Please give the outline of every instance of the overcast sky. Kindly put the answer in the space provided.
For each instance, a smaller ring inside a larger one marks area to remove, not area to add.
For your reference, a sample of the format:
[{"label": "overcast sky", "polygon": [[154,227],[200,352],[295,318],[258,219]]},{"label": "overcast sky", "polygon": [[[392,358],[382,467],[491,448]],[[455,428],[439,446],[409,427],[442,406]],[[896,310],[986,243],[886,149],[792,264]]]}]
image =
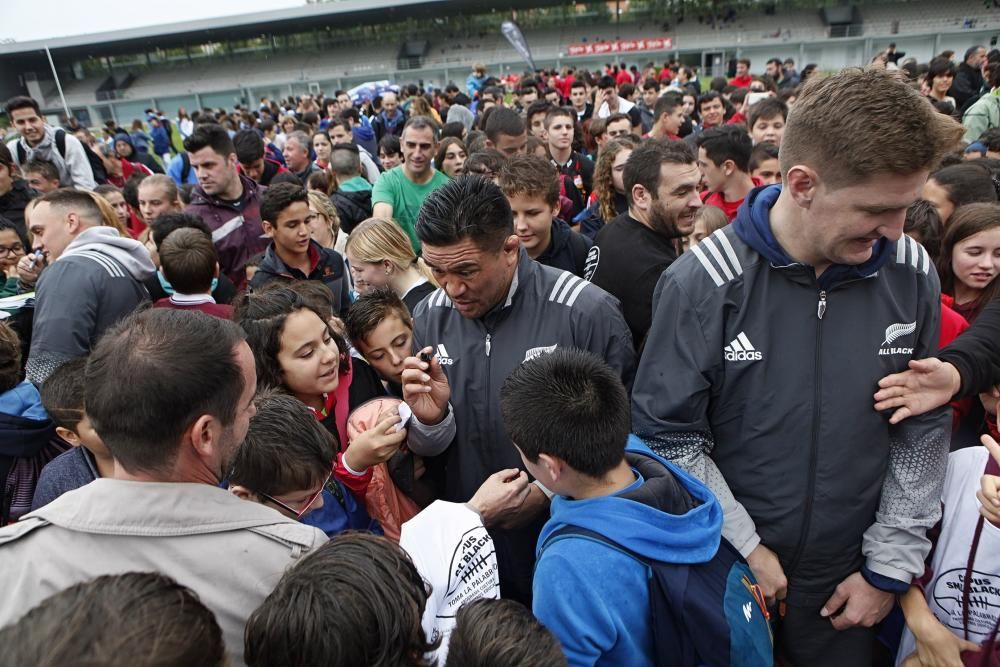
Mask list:
[{"label": "overcast sky", "polygon": [[14,39],[19,42],[125,29],[190,20],[234,15],[305,5],[304,0],[168,0],[164,2],[143,2],[135,0],[100,0],[93,2],[74,0],[0,0],[0,40]]}]

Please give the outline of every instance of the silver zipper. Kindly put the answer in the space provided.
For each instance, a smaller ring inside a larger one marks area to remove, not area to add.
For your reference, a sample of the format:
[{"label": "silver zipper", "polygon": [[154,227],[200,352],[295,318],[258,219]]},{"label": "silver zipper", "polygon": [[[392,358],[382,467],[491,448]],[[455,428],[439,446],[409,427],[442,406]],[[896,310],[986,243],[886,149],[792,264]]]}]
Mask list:
[{"label": "silver zipper", "polygon": [[822,320],[824,316],[827,309],[827,294],[825,290],[819,292],[819,300],[817,308],[817,315],[818,319]]}]

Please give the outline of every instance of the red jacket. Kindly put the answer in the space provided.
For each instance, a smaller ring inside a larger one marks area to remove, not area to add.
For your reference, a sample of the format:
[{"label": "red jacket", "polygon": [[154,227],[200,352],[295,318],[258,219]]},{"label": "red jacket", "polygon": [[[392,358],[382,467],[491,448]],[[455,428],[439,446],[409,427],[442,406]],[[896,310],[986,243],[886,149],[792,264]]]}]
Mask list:
[{"label": "red jacket", "polygon": [[[957,312],[953,309],[954,299],[949,295],[941,294],[941,312],[939,342],[939,348],[944,348],[952,342],[971,325]],[[972,410],[972,402],[976,398],[969,398],[960,400],[955,400],[950,403],[953,413],[953,432],[957,430],[962,420]]]},{"label": "red jacket", "polygon": [[729,84],[738,88],[749,88],[751,83],[753,79],[752,75],[748,74],[746,75],[733,77],[733,78],[729,80]]}]

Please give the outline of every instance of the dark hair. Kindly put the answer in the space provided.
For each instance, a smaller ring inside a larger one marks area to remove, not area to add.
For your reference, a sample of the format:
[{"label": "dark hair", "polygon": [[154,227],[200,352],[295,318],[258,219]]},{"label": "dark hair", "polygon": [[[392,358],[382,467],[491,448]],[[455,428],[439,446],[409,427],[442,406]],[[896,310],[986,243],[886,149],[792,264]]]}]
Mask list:
[{"label": "dark hair", "polygon": [[32,108],[36,114],[40,116],[40,107],[36,100],[27,96],[16,96],[11,98],[6,102],[5,109],[6,114],[10,117],[13,111],[25,108]]},{"label": "dark hair", "polygon": [[444,124],[441,133],[442,141],[446,138],[451,137],[459,139],[462,139],[465,133],[465,126],[463,122],[457,121],[453,121]]},{"label": "dark hair", "polygon": [[730,159],[740,171],[747,172],[750,156],[753,149],[752,139],[744,128],[734,125],[721,125],[704,131],[696,140],[697,145],[705,150],[706,155],[715,165],[720,166]]},{"label": "dark hair", "polygon": [[379,142],[379,151],[388,155],[397,155],[401,153],[401,146],[399,137],[391,134],[385,134]]},{"label": "dark hair", "polygon": [[0,641],[4,647],[4,663],[14,665],[104,665],[110,667],[151,667],[163,665],[183,665],[191,667],[220,667],[227,662],[222,632],[212,611],[201,601],[195,592],[163,574],[154,572],[131,572],[126,574],[105,575],[77,584],[51,595],[29,611],[16,622],[0,630]]},{"label": "dark hair", "polygon": [[405,123],[401,135],[405,133],[408,128],[417,130],[430,129],[432,133],[432,138],[435,143],[439,140],[440,132],[440,126],[432,119],[426,116],[421,116],[411,116]]},{"label": "dark hair", "polygon": [[412,329],[412,317],[405,304],[394,291],[388,288],[379,288],[360,296],[350,308],[345,319],[345,325],[348,336],[355,346],[364,341],[379,324],[389,317],[395,315],[406,325]]},{"label": "dark hair", "polygon": [[746,98],[749,92],[748,88],[735,88],[729,95],[731,104],[738,106],[742,105]]},{"label": "dark hair", "polygon": [[[942,241],[937,263],[937,267],[940,278],[942,293],[954,296],[957,280],[953,268],[953,250],[958,243],[976,234],[1000,227],[1000,205],[995,202],[985,202],[971,203],[958,207],[949,219]],[[985,306],[1000,296],[1000,279],[994,277],[983,289],[977,301],[970,320],[978,316]]]},{"label": "dark hair", "polygon": [[667,163],[685,165],[696,163],[696,157],[690,146],[684,141],[654,140],[645,141],[638,145],[626,161],[623,173],[623,184],[626,196],[630,204],[633,202],[632,191],[635,185],[642,185],[655,200],[658,196],[658,188],[660,181],[662,164]]},{"label": "dark hair", "polygon": [[245,633],[245,658],[249,667],[296,667],[304,665],[391,667],[428,665],[425,655],[437,647],[439,639],[428,642],[421,625],[422,614],[429,594],[426,584],[409,557],[399,545],[383,537],[362,533],[345,533],[336,536],[286,572],[277,586],[248,620]]},{"label": "dark hair", "polygon": [[632,125],[632,121],[631,117],[624,113],[619,112],[610,115],[604,119],[606,124],[605,125],[605,131],[608,126],[613,123],[618,122],[622,120],[628,120],[630,128]]},{"label": "dark hair", "polygon": [[642,91],[653,90],[659,90],[660,86],[659,82],[655,79],[651,78],[646,78],[642,84]]},{"label": "dark hair", "polygon": [[994,127],[983,132],[977,140],[977,142],[982,143],[988,151],[1000,152],[1000,127]]},{"label": "dark hair", "polygon": [[122,191],[122,195],[126,202],[135,210],[139,210],[138,190],[140,183],[151,175],[136,170],[126,181]]},{"label": "dark hair", "polygon": [[989,171],[977,161],[973,161],[946,167],[931,174],[931,178],[948,193],[948,198],[955,208],[974,202],[998,202],[998,196],[997,189]]},{"label": "dark hair", "polygon": [[429,195],[425,200],[419,212],[415,227],[416,235],[422,243],[439,246],[447,246],[469,238],[482,250],[499,251],[508,237],[513,233],[513,217],[509,203],[500,188],[489,179],[476,175],[467,175],[452,180]]},{"label": "dark hair", "polygon": [[216,275],[217,257],[213,242],[199,230],[190,228],[177,229],[169,235],[158,248],[163,274],[177,292],[183,294],[194,294],[211,293],[212,282]]},{"label": "dark hair", "polygon": [[545,118],[543,122],[546,129],[549,128],[554,120],[561,117],[570,118],[574,124],[576,121],[576,113],[569,108],[549,105],[551,107],[547,110]]},{"label": "dark hair", "polygon": [[151,237],[158,251],[169,234],[178,229],[187,228],[193,228],[201,231],[211,242],[212,236],[212,231],[200,216],[189,213],[179,212],[161,214],[149,224],[152,231]]},{"label": "dark hair", "polygon": [[494,107],[491,112],[484,128],[488,139],[495,144],[498,140],[500,135],[512,136],[516,137],[526,133],[526,127],[525,122],[518,113],[512,109],[505,107]]},{"label": "dark hair", "polygon": [[260,206],[260,219],[267,222],[276,227],[278,218],[288,207],[297,202],[308,204],[308,191],[301,186],[288,183],[281,183],[270,187],[262,195]]},{"label": "dark hair", "polygon": [[346,353],[347,348],[342,338],[330,327],[324,314],[288,285],[274,281],[258,291],[243,293],[235,302],[233,319],[242,328],[255,359],[258,384],[261,388],[287,388],[284,382],[284,372],[278,359],[281,348],[281,339],[288,316],[300,310],[306,310],[315,314],[327,327],[340,352],[339,372],[344,373],[349,369],[349,359]]},{"label": "dark hair", "polygon": [[572,348],[560,348],[551,353],[539,356],[518,366],[505,381],[500,391],[500,402],[505,425],[513,441],[529,461],[536,462],[541,453],[559,458],[575,471],[593,478],[600,478],[622,461],[630,429],[630,411],[628,395],[619,375],[604,361],[588,351]]},{"label": "dark hair", "polygon": [[47,180],[52,181],[60,181],[60,175],[56,166],[51,162],[47,160],[34,159],[27,162],[22,170],[25,175],[29,173],[37,173]]},{"label": "dark hair", "polygon": [[615,80],[612,76],[608,75],[604,75],[598,80],[597,84],[598,90],[605,90],[611,88],[615,88],[616,84]]},{"label": "dark hair", "polygon": [[940,254],[943,231],[943,224],[935,206],[931,203],[922,199],[916,201],[908,207],[904,224],[904,234],[916,233],[920,238],[921,243],[936,264]]},{"label": "dark hair", "polygon": [[776,97],[767,97],[752,105],[749,109],[747,116],[747,129],[751,131],[758,120],[769,120],[780,116],[783,121],[787,120],[788,112],[788,105]]},{"label": "dark hair", "polygon": [[272,187],[283,183],[296,185],[301,187],[303,184],[301,180],[295,174],[290,171],[283,171],[274,175],[271,180],[268,187]]},{"label": "dark hair", "polygon": [[265,150],[264,141],[256,131],[247,129],[238,131],[232,139],[237,159],[240,163],[247,164],[257,161],[265,156]]},{"label": "dark hair", "polygon": [[933,58],[929,64],[926,76],[927,83],[932,83],[934,78],[942,76],[949,76],[954,77],[956,73],[956,66],[950,59],[940,58]]},{"label": "dark hair", "polygon": [[683,105],[683,98],[682,94],[671,91],[659,97],[656,102],[653,109],[653,125],[657,122],[662,115],[672,113],[678,107]]},{"label": "dark hair", "polygon": [[186,138],[183,142],[184,149],[189,153],[194,153],[206,147],[210,147],[214,152],[224,158],[231,154],[235,154],[236,150],[233,142],[225,128],[217,124],[198,124],[191,135]]},{"label": "dark hair", "polygon": [[22,353],[20,340],[16,331],[7,324],[0,320],[0,393],[8,391],[16,386],[21,380],[22,376],[21,365]]},{"label": "dark hair", "polygon": [[228,479],[231,484],[240,485],[258,495],[276,496],[311,488],[321,482],[332,469],[335,455],[339,448],[335,443],[335,437],[319,422],[311,411],[297,399],[285,393],[265,390],[255,398],[257,413],[251,420],[245,440],[236,453]]},{"label": "dark hair", "polygon": [[[215,416],[225,429],[234,422],[244,388],[243,372],[234,354],[244,338],[242,332],[231,322],[196,312],[157,308],[133,313],[103,336],[94,348],[87,366],[85,405],[94,427],[118,463],[127,471],[161,471],[170,466],[176,455],[180,438],[196,419],[204,415]],[[121,387],[129,388],[129,400],[122,401]]]},{"label": "dark hair", "polygon": [[462,606],[457,613],[455,626],[450,635],[446,667],[466,667],[477,666],[500,667],[520,667],[525,664],[534,667],[564,667],[568,663],[558,640],[525,606],[515,600],[483,598],[471,601]]},{"label": "dark hair", "polygon": [[749,158],[747,171],[752,172],[760,167],[763,162],[770,159],[778,159],[779,153],[778,147],[774,144],[769,142],[765,142],[754,146]]},{"label": "dark hair", "polygon": [[31,243],[29,239],[25,228],[23,224],[19,225],[8,219],[0,215],[0,232],[9,230],[15,232],[24,252],[27,253],[31,248]]},{"label": "dark hair", "polygon": [[586,89],[586,83],[581,79],[574,79],[570,86],[570,90],[577,88],[582,88]]},{"label": "dark hair", "polygon": [[12,171],[11,178],[16,180],[16,176],[13,172],[13,170],[17,168],[17,164],[14,162],[13,157],[8,147],[4,143],[0,142],[0,165],[7,168]]},{"label": "dark hair", "polygon": [[505,162],[499,173],[499,185],[505,196],[509,198],[514,195],[521,194],[530,197],[539,197],[550,206],[556,206],[560,199],[560,184],[559,173],[549,160],[535,155],[529,155],[511,157]]},{"label": "dark hair", "polygon": [[556,108],[548,101],[543,98],[531,103],[526,110],[525,115],[525,119],[528,125],[530,125],[533,116],[540,114],[546,115],[551,109]]},{"label": "dark hair", "polygon": [[123,190],[112,184],[100,184],[95,187],[93,191],[96,194],[106,199],[108,195],[118,194],[124,197]]},{"label": "dark hair", "polygon": [[496,149],[488,148],[469,154],[464,167],[464,175],[478,175],[493,178],[499,173],[508,157]]},{"label": "dark hair", "polygon": [[84,397],[86,386],[85,376],[87,357],[78,357],[61,364],[46,378],[40,389],[41,401],[54,425],[75,432],[84,412]]},{"label": "dark hair", "polygon": [[725,109],[726,106],[725,100],[719,92],[714,90],[710,90],[703,93],[697,100],[696,109],[700,112],[703,104],[715,100],[719,100]]}]

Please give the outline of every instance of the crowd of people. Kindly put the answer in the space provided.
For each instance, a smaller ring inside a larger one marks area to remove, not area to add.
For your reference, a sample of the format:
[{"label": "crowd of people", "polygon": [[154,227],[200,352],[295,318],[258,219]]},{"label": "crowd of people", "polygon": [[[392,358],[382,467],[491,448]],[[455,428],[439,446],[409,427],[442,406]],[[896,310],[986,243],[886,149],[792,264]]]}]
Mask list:
[{"label": "crowd of people", "polygon": [[405,84],[370,100],[342,91],[169,116],[154,108],[129,128],[53,127],[30,96],[5,104],[13,135],[0,148],[0,525],[0,638],[8,664],[253,665],[832,665],[995,665],[1000,649],[1000,445],[996,443],[1000,365],[1000,51],[973,46],[957,66],[948,52],[920,65],[889,48],[865,67],[827,73],[772,58],[758,74],[747,59],[733,63],[732,77],[704,81],[679,63],[536,72],[501,81],[476,64],[464,85],[429,91]]}]

